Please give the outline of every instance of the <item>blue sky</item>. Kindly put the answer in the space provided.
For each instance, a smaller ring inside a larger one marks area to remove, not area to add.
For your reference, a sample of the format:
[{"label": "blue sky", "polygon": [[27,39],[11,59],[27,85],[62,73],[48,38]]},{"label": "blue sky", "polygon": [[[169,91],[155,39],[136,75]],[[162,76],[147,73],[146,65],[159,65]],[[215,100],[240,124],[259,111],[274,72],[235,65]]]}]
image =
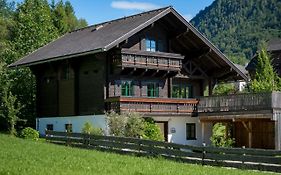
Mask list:
[{"label": "blue sky", "polygon": [[[215,0],[163,0],[159,1],[155,0],[113,0],[70,0],[78,17],[86,19],[89,24],[94,24],[130,15],[157,8],[163,7],[171,5],[182,15],[188,20],[195,16],[198,12],[211,4]],[[23,0],[16,0],[17,2],[21,2]]]}]

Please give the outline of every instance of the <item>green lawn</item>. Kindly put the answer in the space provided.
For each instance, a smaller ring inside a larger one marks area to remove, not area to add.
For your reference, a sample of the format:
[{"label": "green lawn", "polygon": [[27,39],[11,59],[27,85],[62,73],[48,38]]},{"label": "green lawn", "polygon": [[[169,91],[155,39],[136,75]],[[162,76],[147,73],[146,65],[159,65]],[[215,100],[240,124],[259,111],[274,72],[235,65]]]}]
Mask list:
[{"label": "green lawn", "polygon": [[263,173],[255,171],[238,170],[232,169],[194,165],[179,163],[162,159],[127,156],[110,153],[106,153],[92,150],[86,150],[55,145],[38,141],[25,140],[8,136],[6,135],[0,134],[0,174],[28,174],[26,175],[35,174],[98,174],[102,175],[105,174],[135,174],[139,175],[144,174],[157,174],[161,175],[168,174],[174,175],[183,174],[206,174],[210,175],[212,174],[217,175],[221,174],[226,175],[231,174],[235,175],[240,174],[273,174],[271,173]]}]

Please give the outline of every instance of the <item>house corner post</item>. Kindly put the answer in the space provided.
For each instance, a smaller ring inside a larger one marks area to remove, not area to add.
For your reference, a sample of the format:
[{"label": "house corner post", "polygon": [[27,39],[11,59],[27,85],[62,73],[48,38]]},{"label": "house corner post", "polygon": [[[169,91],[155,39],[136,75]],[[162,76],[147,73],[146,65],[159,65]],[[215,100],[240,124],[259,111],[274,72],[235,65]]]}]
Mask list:
[{"label": "house corner post", "polygon": [[274,115],[273,113],[273,118],[275,122],[275,149],[277,150],[281,150],[281,113],[275,113]]}]

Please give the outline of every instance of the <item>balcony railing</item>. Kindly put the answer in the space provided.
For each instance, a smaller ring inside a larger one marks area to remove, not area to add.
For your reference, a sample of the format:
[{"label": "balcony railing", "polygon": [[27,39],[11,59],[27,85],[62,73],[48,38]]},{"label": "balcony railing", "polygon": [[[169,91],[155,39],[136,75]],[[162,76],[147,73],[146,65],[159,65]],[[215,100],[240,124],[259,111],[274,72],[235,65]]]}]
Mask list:
[{"label": "balcony railing", "polygon": [[270,110],[277,109],[281,109],[281,93],[279,92],[273,92],[271,93],[262,93],[240,94],[236,94],[225,96],[216,96],[204,97],[200,98],[200,101],[198,105],[198,112],[201,113],[205,113],[226,112],[236,112],[251,111]]},{"label": "balcony railing", "polygon": [[158,52],[138,51],[131,50],[127,49],[122,49],[121,52],[121,63],[118,64],[124,68],[133,68],[154,69],[159,70],[176,71],[180,71],[181,66],[183,58],[185,57],[179,54],[169,53]]},{"label": "balcony railing", "polygon": [[198,100],[194,99],[181,99],[159,98],[153,98],[133,97],[111,97],[113,98],[108,98],[106,101],[108,109],[108,110],[112,110],[114,111],[123,113],[124,112],[138,112],[144,114],[161,114],[165,115],[170,114],[190,114],[195,113],[197,112],[197,108]]}]

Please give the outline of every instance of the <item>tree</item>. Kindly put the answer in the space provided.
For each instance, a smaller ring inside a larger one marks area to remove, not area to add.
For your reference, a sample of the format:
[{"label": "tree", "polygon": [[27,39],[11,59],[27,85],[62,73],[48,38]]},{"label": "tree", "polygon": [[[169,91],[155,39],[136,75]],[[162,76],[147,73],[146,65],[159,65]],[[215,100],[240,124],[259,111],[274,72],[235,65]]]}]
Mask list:
[{"label": "tree", "polygon": [[[20,4],[16,10],[14,17],[15,25],[11,30],[12,34],[10,42],[10,48],[5,56],[7,65],[39,48],[53,40],[58,36],[57,31],[52,22],[50,8],[48,4],[47,0],[26,0],[21,4]],[[9,77],[8,79],[12,80],[11,86],[11,90],[12,94],[16,94],[18,99],[21,104],[24,104],[24,108],[22,108],[20,116],[22,118],[28,119],[28,126],[34,126],[35,122],[35,83],[35,79],[31,71],[27,68],[22,68],[20,69],[13,69],[9,70]]]},{"label": "tree", "polygon": [[58,30],[58,31],[61,35],[69,31],[69,27],[67,22],[68,18],[66,14],[64,5],[62,1],[59,1],[56,5],[55,3],[54,9],[52,11],[52,19],[55,26]]},{"label": "tree", "polygon": [[1,97],[2,97],[0,105],[0,116],[6,120],[8,124],[8,128],[11,135],[16,135],[16,131],[15,126],[18,121],[20,121],[20,119],[18,116],[22,107],[24,107],[18,101],[16,96],[11,93],[10,86],[11,82],[7,78],[7,73],[5,64],[4,64],[0,62],[0,80],[1,88],[0,86],[1,93]]},{"label": "tree", "polygon": [[[14,9],[14,3],[11,3],[7,0],[0,0],[0,63],[2,66],[4,73],[0,74],[0,79],[5,80],[4,82],[9,81],[9,86],[6,98],[12,95],[17,97],[15,105],[19,102],[20,104],[24,104],[24,106],[17,115],[20,118],[28,119],[27,126],[35,126],[35,80],[33,75],[28,68],[14,69],[5,69],[10,64],[52,41],[65,32],[70,31],[68,27],[65,29],[61,27],[60,33],[54,23],[52,16],[55,5],[55,0],[50,6],[47,0],[25,0]],[[2,99],[4,94],[2,88],[7,84],[0,83],[0,99],[1,111],[8,111],[4,107]],[[59,11],[66,14],[65,6],[59,2]],[[6,122],[2,122],[4,118],[0,118],[0,129],[6,128]],[[57,21],[60,25],[69,20],[65,18],[57,18],[61,21]],[[68,10],[73,14],[75,14],[70,3],[68,5]],[[85,25],[82,18],[80,23],[76,25]]]},{"label": "tree", "polygon": [[14,37],[13,41],[15,49],[18,53],[20,57],[24,56],[29,53],[50,42],[58,37],[58,33],[52,21],[51,15],[51,11],[49,6],[47,0],[25,0],[22,4],[21,3],[16,11],[15,17],[16,25],[14,29]]},{"label": "tree", "polygon": [[80,28],[85,27],[88,25],[85,19],[78,19],[75,15],[74,9],[69,1],[66,1],[64,4],[62,0],[59,1],[56,5],[54,1],[51,2],[51,6],[52,16],[53,22],[55,26],[58,30],[60,35],[62,35],[73,30]]},{"label": "tree", "polygon": [[281,89],[281,80],[279,76],[277,75],[272,66],[270,57],[265,48],[263,48],[259,53],[257,59],[256,71],[251,84],[250,87],[251,91],[256,92],[265,92],[280,91]]}]

